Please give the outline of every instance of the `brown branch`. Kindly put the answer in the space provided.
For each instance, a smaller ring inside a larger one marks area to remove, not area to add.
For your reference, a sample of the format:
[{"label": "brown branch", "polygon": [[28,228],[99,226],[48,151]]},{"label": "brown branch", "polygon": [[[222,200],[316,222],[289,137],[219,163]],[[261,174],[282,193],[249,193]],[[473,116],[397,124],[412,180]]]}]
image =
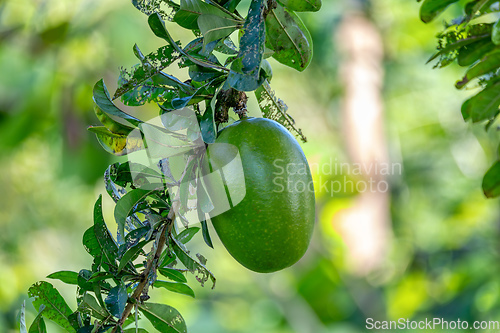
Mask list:
[{"label": "brown branch", "polygon": [[158,241],[158,245],[154,256],[148,263],[146,269],[141,273],[140,278],[140,282],[131,297],[135,301],[127,301],[127,305],[120,319],[116,325],[113,329],[112,333],[115,333],[119,327],[121,327],[130,314],[135,305],[139,300],[145,289],[147,289],[148,277],[152,269],[156,269],[156,265],[160,256],[167,239],[167,233],[170,232],[173,221],[172,219],[168,219],[164,226],[162,227],[160,237]]}]

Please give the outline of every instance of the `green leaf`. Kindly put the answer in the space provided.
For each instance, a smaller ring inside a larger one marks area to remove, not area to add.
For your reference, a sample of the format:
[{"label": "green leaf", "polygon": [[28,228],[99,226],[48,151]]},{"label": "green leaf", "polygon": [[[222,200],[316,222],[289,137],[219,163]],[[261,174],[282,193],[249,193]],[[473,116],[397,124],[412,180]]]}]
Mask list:
[{"label": "green leaf", "polygon": [[442,12],[450,5],[458,1],[459,0],[425,0],[420,8],[420,16],[421,20],[425,23],[429,23]]},{"label": "green leaf", "polygon": [[136,245],[128,249],[123,256],[118,267],[118,272],[119,272],[129,263],[130,263],[137,258],[144,246],[152,240],[153,239],[149,240],[144,240],[140,242]]},{"label": "green leaf", "polygon": [[[219,71],[211,68],[204,67],[197,65],[193,65],[189,66],[189,74],[190,78],[194,81],[200,82],[208,80],[222,75],[223,74]],[[192,97],[187,100],[189,102]]]},{"label": "green leaf", "polygon": [[94,111],[97,117],[102,124],[112,133],[125,136],[129,134],[134,128],[125,125],[118,122],[113,119],[108,115],[101,110],[95,103],[94,105]]},{"label": "green leaf", "polygon": [[482,186],[485,196],[489,198],[492,198],[500,196],[500,161],[498,161],[488,170],[483,179]]},{"label": "green leaf", "polygon": [[192,238],[200,229],[199,227],[191,227],[185,229],[178,235],[176,237],[177,240],[184,244],[187,244]]},{"label": "green leaf", "polygon": [[164,22],[158,14],[152,14],[148,19],[148,23],[151,29],[156,36],[165,40],[171,45],[180,53],[187,58],[192,62],[201,66],[208,67],[221,70],[227,70],[227,68],[223,67],[211,62],[196,58],[188,54],[188,52],[181,49],[175,42],[167,30]]},{"label": "green leaf", "polygon": [[458,50],[457,61],[460,66],[470,66],[475,62],[494,49],[495,45],[488,39],[484,39],[462,47]]},{"label": "green leaf", "polygon": [[153,186],[146,189],[140,188],[135,189],[128,192],[121,198],[117,201],[114,211],[114,215],[116,222],[118,226],[118,230],[121,236],[125,238],[125,223],[127,217],[134,213],[135,206],[146,199],[151,194],[159,189],[163,188],[163,184],[156,184],[156,186]]},{"label": "green leaf", "polygon": [[186,283],[187,279],[183,273],[179,271],[172,268],[160,267],[158,270],[160,274],[174,281],[182,283]]},{"label": "green leaf", "polygon": [[163,333],[187,333],[187,330],[185,322],[183,318],[177,310],[169,306],[164,304],[148,303],[139,304],[139,309],[157,330]]},{"label": "green leaf", "polygon": [[40,311],[40,307],[44,305],[43,313],[46,318],[51,320],[69,332],[76,332],[69,322],[68,317],[73,313],[59,292],[49,283],[42,281],[31,286],[28,291],[28,295],[35,298],[33,302],[34,307]]},{"label": "green leaf", "polygon": [[186,167],[186,172],[183,178],[179,187],[180,203],[182,208],[183,206],[187,211],[187,204],[189,196],[189,187],[193,179],[193,173],[196,162],[193,158],[190,162]]},{"label": "green leaf", "polygon": [[474,65],[473,67],[469,68],[466,74],[462,80],[456,83],[456,88],[462,88],[473,79],[497,70],[500,66],[500,51],[496,51],[490,53],[484,57],[481,61]]},{"label": "green leaf", "polygon": [[499,111],[500,99],[500,80],[487,87],[476,95],[464,102],[462,106],[462,114],[465,120],[470,118],[473,122],[477,122],[485,120],[489,120],[497,115]]},{"label": "green leaf", "polygon": [[106,151],[112,154],[119,156],[127,155],[129,153],[144,149],[144,144],[142,140],[142,137],[138,136],[128,135],[130,136],[121,135],[110,132],[106,127],[102,126],[87,127],[88,131],[95,133],[99,143]]},{"label": "green leaf", "polygon": [[500,45],[500,19],[493,25],[492,30],[492,34],[491,38],[492,42],[496,45]]},{"label": "green leaf", "polygon": [[120,318],[126,306],[128,297],[127,289],[123,283],[120,283],[119,285],[111,289],[108,295],[105,300],[106,307],[109,312],[115,317]]},{"label": "green leaf", "polygon": [[174,282],[160,281],[158,280],[153,283],[154,287],[159,288],[164,288],[170,291],[181,294],[189,296],[195,298],[195,294],[194,292],[187,284]]},{"label": "green leaf", "polygon": [[215,142],[216,134],[216,130],[213,111],[210,105],[207,101],[206,105],[207,105],[205,112],[200,120],[200,129],[202,136],[204,142],[208,144],[214,143]]},{"label": "green leaf", "polygon": [[301,12],[307,11],[310,12],[315,12],[320,10],[322,5],[322,4],[321,0],[278,0],[283,6],[290,10]]},{"label": "green leaf", "polygon": [[199,28],[204,37],[204,46],[213,41],[220,39],[224,39],[241,26],[241,22],[232,18],[223,17],[216,15],[208,14],[204,14],[199,16],[197,20]]},{"label": "green leaf", "polygon": [[266,46],[274,52],[272,56],[279,62],[285,65],[300,71],[305,70],[311,61],[313,54],[313,44],[312,39],[308,30],[299,17],[292,11],[286,9],[282,6],[278,4],[277,8],[270,11],[266,19],[266,31],[267,35]]},{"label": "green leaf", "polygon": [[94,206],[94,233],[102,253],[105,258],[107,262],[113,266],[116,266],[116,259],[118,251],[118,248],[114,239],[111,235],[105,223],[102,213],[102,195],[100,195]]},{"label": "green leaf", "polygon": [[265,118],[271,119],[276,121],[281,124],[291,132],[292,132],[304,142],[307,142],[307,138],[302,133],[301,129],[297,128],[294,120],[287,112],[288,107],[281,99],[277,98],[274,92],[271,88],[267,80],[266,80],[263,85],[256,90],[255,93],[257,99],[261,110]]},{"label": "green leaf", "polygon": [[123,333],[149,333],[148,331],[142,328],[138,328],[137,331],[135,327],[133,328],[131,328],[123,330]]},{"label": "green leaf", "polygon": [[256,0],[251,3],[244,27],[243,34],[240,39],[240,48],[237,59],[231,65],[231,70],[227,80],[228,84],[236,90],[245,91],[252,91],[258,88],[263,81],[260,77],[260,65],[264,54],[266,38],[266,32],[264,18],[265,0]]},{"label": "green leaf", "polygon": [[115,116],[125,120],[132,124],[132,125],[137,126],[142,123],[142,121],[122,111],[114,105],[109,95],[109,93],[104,83],[103,78],[94,85],[93,92],[93,99],[95,103],[99,108],[102,112],[109,116]]},{"label": "green leaf", "polygon": [[200,29],[198,25],[198,19],[202,14],[209,15],[213,15],[221,17],[232,18],[231,16],[222,11],[216,7],[200,0],[180,0],[180,9],[175,15],[173,19],[174,22],[187,29]]},{"label": "green leaf", "polygon": [[78,310],[80,311],[84,311],[86,310],[91,312],[92,316],[98,319],[98,320],[102,320],[108,317],[109,314],[107,310],[101,307],[95,298],[91,295],[87,293],[85,293],[83,297],[82,301],[79,305]]},{"label": "green leaf", "polygon": [[177,240],[171,237],[172,245],[173,249],[177,257],[183,264],[191,273],[195,274],[196,278],[202,285],[210,279],[213,283],[212,290],[215,286],[216,279],[214,275],[206,268],[204,264],[194,259],[188,254],[183,245],[181,246]]},{"label": "green leaf", "polygon": [[45,322],[43,318],[43,314],[45,307],[46,306],[42,305],[39,310],[38,314],[35,318],[30,327],[28,333],[47,333]]},{"label": "green leaf", "polygon": [[71,271],[58,271],[47,276],[47,278],[54,279],[58,279],[67,284],[71,284],[76,285],[78,284],[78,273]]},{"label": "green leaf", "polygon": [[445,54],[449,53],[462,47],[482,40],[490,38],[490,34],[479,34],[481,35],[476,35],[472,36],[462,39],[460,39],[455,42],[448,45],[436,53],[427,60],[427,63],[431,62],[439,56]]},{"label": "green leaf", "polygon": [[179,88],[186,88],[186,84],[175,78],[162,72],[161,71],[169,66],[181,56],[172,45],[166,45],[161,47],[156,51],[149,54],[142,59],[141,60],[141,64],[135,66],[129,70],[122,70],[118,83],[119,85],[114,94],[113,99],[117,98],[132,90],[137,89],[148,82],[154,87],[158,87],[162,88],[166,87]]}]

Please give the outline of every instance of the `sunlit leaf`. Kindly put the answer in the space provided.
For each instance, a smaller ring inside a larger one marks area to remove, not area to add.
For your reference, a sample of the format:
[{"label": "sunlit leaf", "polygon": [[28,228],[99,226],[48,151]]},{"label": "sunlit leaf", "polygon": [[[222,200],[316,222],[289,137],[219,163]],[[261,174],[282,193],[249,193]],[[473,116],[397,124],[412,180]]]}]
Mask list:
[{"label": "sunlit leaf", "polygon": [[106,151],[110,153],[118,156],[122,156],[136,151],[144,149],[144,144],[141,135],[130,135],[126,136],[113,133],[103,126],[95,126],[93,127],[88,127],[88,131],[95,133],[99,143]]},{"label": "sunlit leaf", "polygon": [[185,228],[178,236],[177,234],[176,238],[177,240],[184,244],[188,243],[192,238],[200,229],[201,228],[195,227]]},{"label": "sunlit leaf", "polygon": [[56,289],[49,283],[42,281],[35,284],[29,288],[28,295],[35,298],[33,302],[34,308],[39,309],[42,305],[46,307],[43,311],[43,316],[51,320],[69,332],[77,332],[71,325],[67,317],[73,313],[64,299]]},{"label": "sunlit leaf", "polygon": [[39,310],[37,315],[30,326],[28,333],[47,333],[46,325],[44,319],[43,320],[43,315],[45,307],[46,306],[42,305]]},{"label": "sunlit leaf", "polygon": [[173,249],[177,257],[183,264],[191,273],[195,274],[196,278],[202,285],[210,279],[213,284],[212,288],[214,288],[216,280],[214,275],[206,268],[204,264],[192,258],[183,248],[176,239],[172,238],[171,237]]},{"label": "sunlit leaf", "polygon": [[313,12],[319,11],[321,8],[322,4],[321,0],[278,0],[283,6],[290,10],[295,11],[302,12],[306,11]]},{"label": "sunlit leaf", "polygon": [[265,118],[271,119],[277,121],[290,131],[295,133],[304,143],[308,140],[302,133],[301,129],[297,128],[294,120],[287,112],[288,107],[286,105],[282,100],[276,97],[275,92],[271,88],[268,82],[266,80],[264,84],[255,91],[256,96],[261,110]]},{"label": "sunlit leaf", "polygon": [[154,287],[159,288],[164,288],[170,291],[181,294],[189,296],[195,298],[195,294],[194,292],[187,284],[183,283],[174,282],[160,281],[158,280],[153,283]]},{"label": "sunlit leaf", "polygon": [[500,161],[497,161],[487,172],[484,176],[482,186],[484,193],[488,198],[492,198],[500,196]]},{"label": "sunlit leaf", "polygon": [[164,304],[148,303],[139,304],[139,309],[157,330],[163,333],[187,333],[187,330],[185,322],[183,318],[177,310],[169,306]]},{"label": "sunlit leaf", "polygon": [[170,279],[171,280],[178,282],[185,283],[187,282],[187,279],[183,273],[177,270],[171,268],[161,267],[158,270],[160,274]]},{"label": "sunlit leaf", "polygon": [[76,285],[78,284],[78,273],[71,271],[58,271],[47,276],[47,278],[56,279],[58,279],[67,284],[71,284]]},{"label": "sunlit leaf", "polygon": [[278,4],[277,8],[270,11],[266,19],[266,32],[267,36],[266,43],[267,47],[274,51],[273,56],[278,62],[295,69],[299,71],[303,71],[308,67],[313,55],[313,46],[312,39],[308,30],[299,17],[293,12]]}]

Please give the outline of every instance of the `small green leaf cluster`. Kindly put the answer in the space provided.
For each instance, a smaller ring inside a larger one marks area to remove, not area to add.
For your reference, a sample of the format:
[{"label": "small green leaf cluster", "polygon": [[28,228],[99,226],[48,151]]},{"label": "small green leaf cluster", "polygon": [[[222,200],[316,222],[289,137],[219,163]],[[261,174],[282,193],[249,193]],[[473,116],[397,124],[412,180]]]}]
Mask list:
[{"label": "small green leaf cluster", "polygon": [[[312,41],[309,33],[295,11],[318,11],[322,0],[252,0],[245,18],[239,12],[240,0],[132,0],[133,5],[148,16],[148,24],[154,34],[165,41],[165,45],[145,55],[136,44],[132,49],[139,63],[131,68],[121,70],[116,91],[111,95],[102,79],[93,88],[94,112],[102,125],[88,127],[105,150],[114,155],[121,156],[146,150],[150,152],[170,146],[166,141],[176,143],[185,162],[180,176],[173,176],[169,156],[158,159],[155,168],[130,161],[110,165],[104,175],[106,191],[115,203],[114,216],[118,231],[114,238],[103,217],[101,196],[94,205],[94,223],[83,235],[83,246],[93,259],[91,266],[77,271],[59,271],[47,276],[77,287],[77,309],[71,309],[56,288],[48,282],[38,282],[28,290],[38,314],[28,331],[23,321],[21,332],[46,332],[45,319],[53,321],[69,332],[146,332],[138,327],[138,318],[146,318],[159,332],[182,333],[187,331],[183,317],[171,305],[148,303],[149,288],[161,288],[195,298],[186,276],[189,271],[203,285],[210,280],[215,287],[215,276],[206,268],[206,259],[200,254],[193,256],[186,245],[200,230],[206,245],[213,247],[206,221],[208,214],[214,207],[201,178],[203,158],[206,145],[214,143],[220,126],[228,122],[228,112],[231,108],[241,116],[245,114],[247,98],[245,92],[254,91],[264,116],[278,121],[305,141],[305,137],[287,112],[287,105],[275,95],[270,86],[272,70],[267,58],[274,57],[278,62],[300,71],[307,67],[312,57]],[[147,123],[121,110],[115,103],[116,98],[129,106],[139,106],[149,103],[157,104],[160,116],[173,114],[187,107],[194,111],[194,117],[177,116],[170,125]],[[171,21],[193,32],[195,38],[184,46],[173,39],[164,22]],[[190,79],[184,82],[163,71],[174,64],[188,70]],[[190,226],[185,213],[197,209],[200,227]],[[147,140],[146,132],[154,132],[158,140],[153,143]],[[181,231],[175,222],[176,218],[183,222],[185,228]],[[237,42],[232,39],[238,30]],[[169,190],[177,187],[175,194]]]},{"label": "small green leaf cluster", "polygon": [[[462,15],[453,19],[450,23],[445,25],[445,30],[438,35],[438,52],[431,57],[428,62],[437,59],[436,67],[444,67],[455,61],[461,66],[467,68],[464,77],[455,84],[457,89],[467,88],[472,89],[481,89],[475,95],[464,102],[461,109],[464,120],[485,124],[485,130],[488,131],[496,121],[500,112],[500,21],[497,16],[500,11],[500,0],[473,0],[462,4]],[[457,0],[424,0],[420,9],[420,17],[423,22],[427,23],[433,20],[450,5],[459,1]],[[483,191],[487,197],[500,197],[500,160],[488,170],[483,179]],[[500,159],[500,145],[497,153]]]}]

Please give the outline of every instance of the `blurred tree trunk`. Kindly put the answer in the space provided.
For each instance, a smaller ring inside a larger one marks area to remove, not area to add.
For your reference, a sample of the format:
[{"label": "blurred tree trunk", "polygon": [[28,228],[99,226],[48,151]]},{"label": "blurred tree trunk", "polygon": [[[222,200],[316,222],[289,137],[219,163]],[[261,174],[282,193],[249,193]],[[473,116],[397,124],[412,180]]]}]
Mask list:
[{"label": "blurred tree trunk", "polygon": [[384,75],[383,64],[383,41],[378,29],[363,12],[358,10],[346,14],[337,32],[337,42],[342,55],[340,72],[342,83],[345,88],[342,106],[342,127],[346,146],[353,168],[362,167],[363,173],[361,181],[368,187],[355,198],[352,206],[340,212],[335,221],[336,227],[342,236],[348,248],[348,262],[353,273],[363,276],[379,268],[384,262],[387,256],[391,235],[389,208],[389,195],[385,176],[380,174],[381,167],[388,164],[388,160],[384,130],[384,114],[382,92]]}]

